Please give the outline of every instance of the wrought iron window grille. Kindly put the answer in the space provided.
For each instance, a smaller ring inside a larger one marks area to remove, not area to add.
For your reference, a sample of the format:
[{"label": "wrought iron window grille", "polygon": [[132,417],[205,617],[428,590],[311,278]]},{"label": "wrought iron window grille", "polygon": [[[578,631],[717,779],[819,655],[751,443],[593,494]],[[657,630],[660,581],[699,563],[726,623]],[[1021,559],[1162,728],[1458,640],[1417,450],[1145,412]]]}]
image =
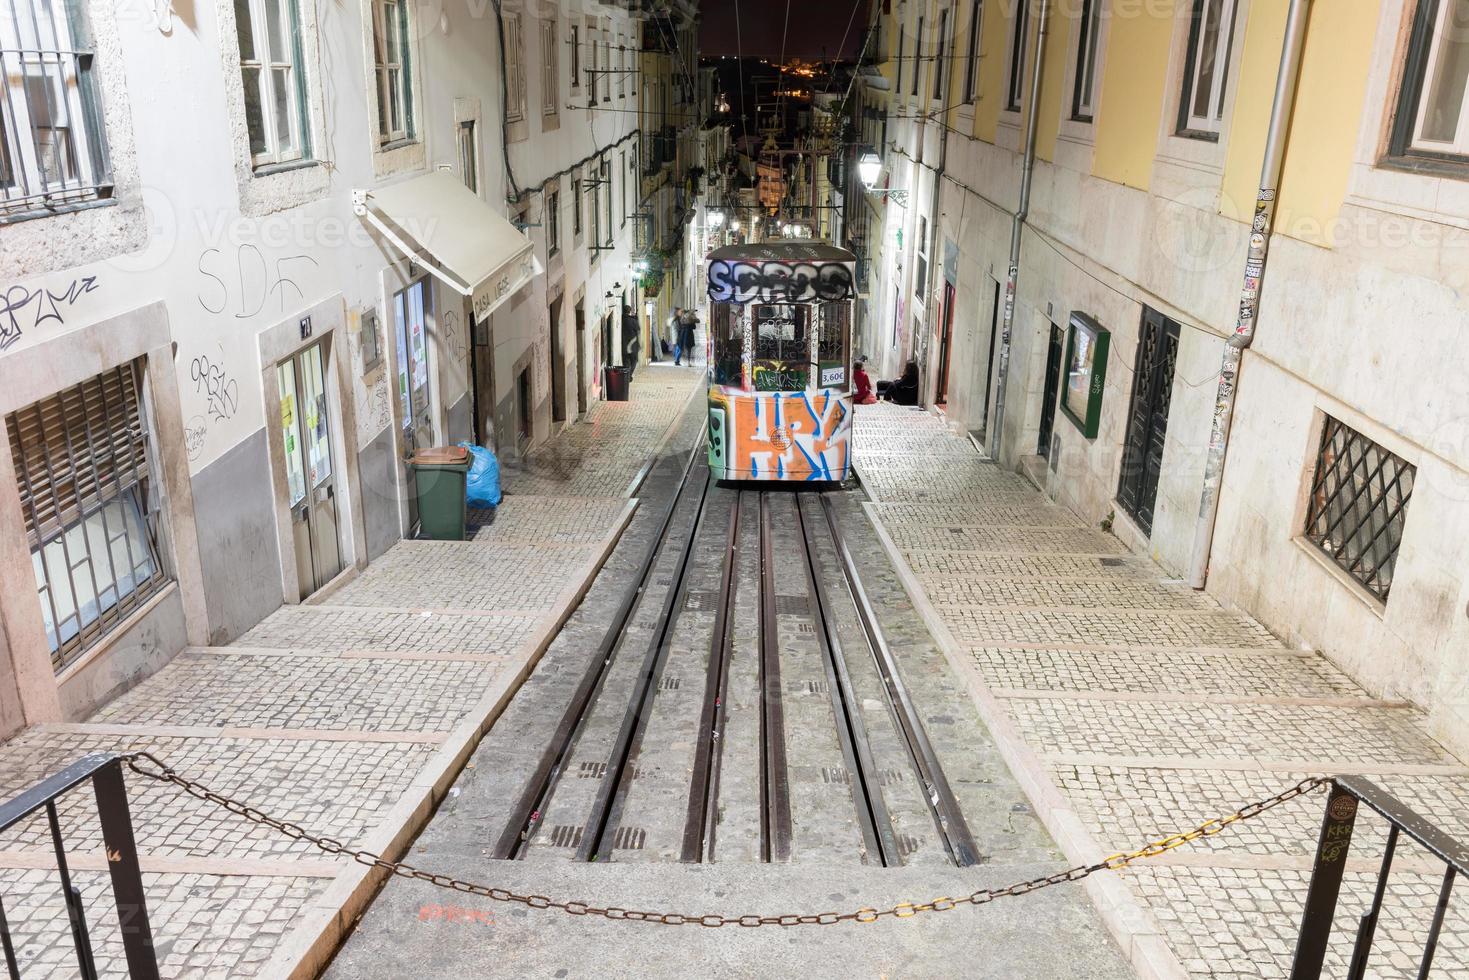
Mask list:
[{"label": "wrought iron window grille", "polygon": [[1380,601],[1387,601],[1417,468],[1336,418],[1325,417],[1311,489],[1304,536]]}]

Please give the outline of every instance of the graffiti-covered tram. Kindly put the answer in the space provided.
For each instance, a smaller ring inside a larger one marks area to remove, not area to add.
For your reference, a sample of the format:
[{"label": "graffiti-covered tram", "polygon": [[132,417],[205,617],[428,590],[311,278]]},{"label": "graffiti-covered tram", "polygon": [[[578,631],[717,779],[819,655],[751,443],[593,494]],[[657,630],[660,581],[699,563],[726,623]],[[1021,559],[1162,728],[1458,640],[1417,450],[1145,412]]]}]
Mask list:
[{"label": "graffiti-covered tram", "polygon": [[849,250],[818,242],[780,241],[728,246],[713,251],[707,258],[707,294],[710,301],[708,405],[708,460],[714,478],[727,480],[840,481],[848,477],[851,464],[852,394],[851,338],[856,258]]}]

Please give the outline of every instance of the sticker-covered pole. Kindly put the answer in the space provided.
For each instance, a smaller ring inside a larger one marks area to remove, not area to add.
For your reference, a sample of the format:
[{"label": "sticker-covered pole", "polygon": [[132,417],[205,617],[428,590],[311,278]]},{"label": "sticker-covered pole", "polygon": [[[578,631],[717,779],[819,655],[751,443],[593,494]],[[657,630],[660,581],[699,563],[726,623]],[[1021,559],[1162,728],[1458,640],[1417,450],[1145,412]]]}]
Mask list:
[{"label": "sticker-covered pole", "polygon": [[1224,348],[1206,460],[1202,495],[1190,565],[1189,583],[1193,588],[1202,589],[1206,582],[1218,510],[1220,484],[1227,454],[1239,372],[1244,350],[1252,343],[1256,328],[1260,294],[1275,217],[1279,183],[1294,103],[1312,0],[1291,0],[1261,173],[1260,187],[1251,224],[1249,246],[1235,329]]}]

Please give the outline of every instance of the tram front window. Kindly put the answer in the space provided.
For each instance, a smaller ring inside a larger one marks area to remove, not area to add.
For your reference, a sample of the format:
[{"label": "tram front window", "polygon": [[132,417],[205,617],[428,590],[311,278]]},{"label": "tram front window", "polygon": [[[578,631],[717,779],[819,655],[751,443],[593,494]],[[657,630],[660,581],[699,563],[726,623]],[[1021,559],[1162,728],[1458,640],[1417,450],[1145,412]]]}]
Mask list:
[{"label": "tram front window", "polygon": [[738,307],[728,304],[720,303],[713,306],[712,320],[714,357],[712,368],[714,384],[738,386],[743,384],[743,359],[745,334],[744,323]]},{"label": "tram front window", "polygon": [[818,348],[819,386],[823,388],[846,387],[850,381],[847,376],[850,359],[850,304],[843,302],[821,304],[819,309]]},{"label": "tram front window", "polygon": [[810,365],[809,307],[798,303],[754,306],[755,346],[753,372],[754,387],[760,391],[805,391]]}]

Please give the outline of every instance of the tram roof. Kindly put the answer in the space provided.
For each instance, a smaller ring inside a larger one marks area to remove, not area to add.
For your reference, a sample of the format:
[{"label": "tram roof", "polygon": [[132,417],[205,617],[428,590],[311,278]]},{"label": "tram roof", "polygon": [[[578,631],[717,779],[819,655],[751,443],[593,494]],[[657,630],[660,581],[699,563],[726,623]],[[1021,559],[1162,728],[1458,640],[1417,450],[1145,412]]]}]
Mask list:
[{"label": "tram roof", "polygon": [[784,240],[730,245],[715,250],[706,256],[707,261],[769,261],[790,263],[831,262],[855,263],[858,257],[852,252],[828,242]]}]

